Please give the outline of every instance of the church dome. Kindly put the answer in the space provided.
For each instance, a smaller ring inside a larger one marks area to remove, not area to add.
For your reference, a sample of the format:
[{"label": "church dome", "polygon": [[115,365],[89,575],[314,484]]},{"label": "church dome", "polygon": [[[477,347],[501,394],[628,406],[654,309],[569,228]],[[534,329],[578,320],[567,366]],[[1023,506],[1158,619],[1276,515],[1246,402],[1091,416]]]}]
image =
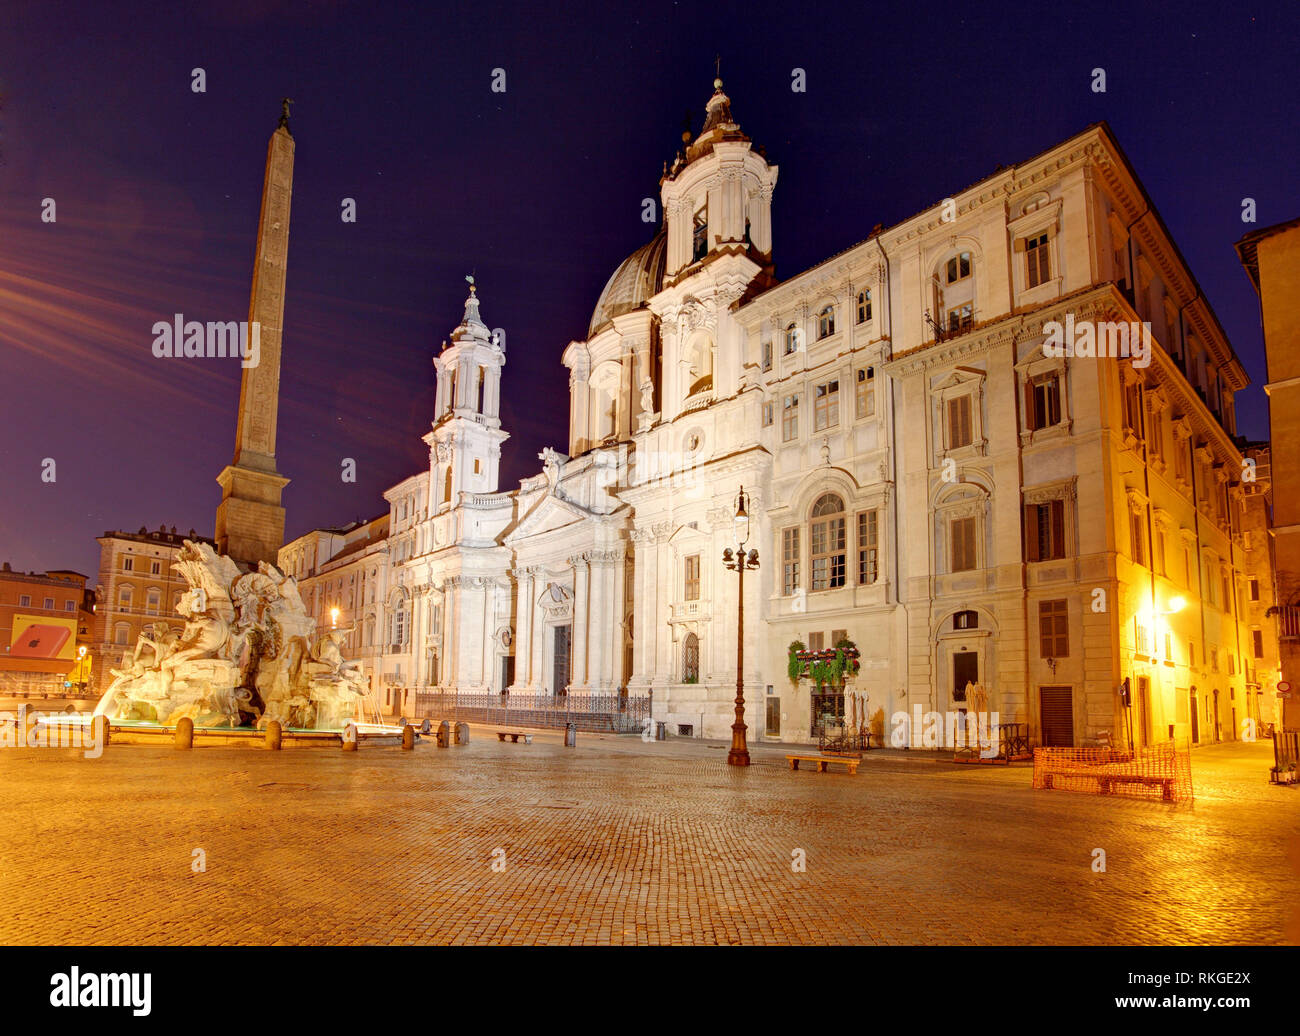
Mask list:
[{"label": "church dome", "polygon": [[636,251],[620,264],[608,281],[595,307],[589,329],[589,337],[594,336],[601,328],[615,317],[643,307],[650,298],[661,290],[666,266],[667,230],[662,227],[651,241]]}]

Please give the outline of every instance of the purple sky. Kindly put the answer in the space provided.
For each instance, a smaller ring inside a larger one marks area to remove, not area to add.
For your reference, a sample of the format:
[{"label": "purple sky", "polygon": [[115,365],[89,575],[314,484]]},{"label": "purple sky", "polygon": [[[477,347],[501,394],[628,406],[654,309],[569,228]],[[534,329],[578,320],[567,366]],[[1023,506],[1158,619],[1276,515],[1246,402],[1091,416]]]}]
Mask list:
[{"label": "purple sky", "polygon": [[[1256,199],[1259,227],[1297,216],[1296,17],[1290,4],[1188,4],[1178,14],[1095,2],[1075,17],[1042,5],[1023,17],[1000,5],[635,5],[472,5],[447,13],[441,5],[260,2],[143,5],[134,17],[98,0],[11,9],[0,44],[0,559],[22,569],[74,568],[95,577],[101,532],[165,524],[211,536],[220,491],[214,477],[232,457],[239,377],[236,360],[156,360],[151,325],[178,312],[197,320],[245,320],[266,147],[284,95],[292,96],[296,158],[277,451],[290,536],[382,512],[382,490],[423,467],[435,393],[431,357],[461,315],[466,272],[476,273],[486,323],[507,330],[502,489],[537,469],[542,445],[567,449],[567,374],[559,359],[567,342],[584,335],[598,292],[617,263],[651,236],[640,209],[678,145],[686,114],[698,133],[718,54],[737,121],[781,169],[773,207],[776,273],[785,278],[895,222],[1102,119],[1108,119],[1233,341],[1254,384],[1238,400],[1240,432],[1267,435],[1258,303],[1231,246],[1243,235],[1242,198]],[[342,198],[357,199],[358,223],[340,221]],[[357,483],[340,481],[341,458],[357,459]],[[41,200],[55,198],[58,223],[41,223]],[[792,68],[806,69],[807,93],[790,91]],[[1092,93],[1090,71],[1105,68],[1108,92]],[[506,69],[507,93],[490,92],[493,68]],[[192,68],[205,68],[207,93],[191,92]],[[56,482],[40,480],[45,457],[56,460]]]}]

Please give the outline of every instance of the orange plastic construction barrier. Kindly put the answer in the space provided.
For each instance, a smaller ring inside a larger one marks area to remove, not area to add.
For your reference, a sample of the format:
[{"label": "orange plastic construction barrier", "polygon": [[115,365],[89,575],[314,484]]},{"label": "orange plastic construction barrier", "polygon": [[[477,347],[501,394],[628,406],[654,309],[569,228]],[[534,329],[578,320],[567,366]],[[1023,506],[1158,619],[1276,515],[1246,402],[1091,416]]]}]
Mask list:
[{"label": "orange plastic construction barrier", "polygon": [[1189,746],[1169,741],[1135,752],[1122,751],[1109,748],[1034,748],[1034,789],[1053,789],[1098,794],[1126,794],[1141,797],[1156,797],[1166,802],[1191,802],[1193,796]]}]

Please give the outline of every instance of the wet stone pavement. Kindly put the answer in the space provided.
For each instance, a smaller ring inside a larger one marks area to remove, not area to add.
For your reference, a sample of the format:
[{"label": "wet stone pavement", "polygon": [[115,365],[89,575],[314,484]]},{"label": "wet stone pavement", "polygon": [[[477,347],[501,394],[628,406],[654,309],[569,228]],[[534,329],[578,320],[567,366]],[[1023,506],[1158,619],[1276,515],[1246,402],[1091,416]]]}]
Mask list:
[{"label": "wet stone pavement", "polygon": [[[480,726],[467,746],[443,749],[424,739],[412,753],[390,748],[284,750],[110,746],[99,761],[72,750],[0,749],[0,942],[8,944],[1035,944],[1270,944],[1296,941],[1292,904],[1300,900],[1300,789],[1270,787],[1271,743],[1222,745],[1192,752],[1196,802],[1190,806],[1030,789],[1030,767],[955,766],[928,753],[870,752],[855,775],[788,770],[784,746],[756,745],[750,769],[727,768],[723,743],[582,735],[572,750],[554,732],[538,734],[533,745],[502,743]],[[1105,872],[1093,871],[1095,848],[1105,850]]]}]

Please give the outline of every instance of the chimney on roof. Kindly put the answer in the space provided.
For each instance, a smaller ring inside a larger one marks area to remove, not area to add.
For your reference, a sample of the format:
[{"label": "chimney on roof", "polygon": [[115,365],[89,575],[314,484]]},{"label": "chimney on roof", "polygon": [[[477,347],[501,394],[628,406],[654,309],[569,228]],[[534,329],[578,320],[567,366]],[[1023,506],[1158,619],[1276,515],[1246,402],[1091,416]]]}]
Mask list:
[{"label": "chimney on roof", "polygon": [[11,568],[10,563],[7,561],[3,563],[3,572],[10,572]]}]

